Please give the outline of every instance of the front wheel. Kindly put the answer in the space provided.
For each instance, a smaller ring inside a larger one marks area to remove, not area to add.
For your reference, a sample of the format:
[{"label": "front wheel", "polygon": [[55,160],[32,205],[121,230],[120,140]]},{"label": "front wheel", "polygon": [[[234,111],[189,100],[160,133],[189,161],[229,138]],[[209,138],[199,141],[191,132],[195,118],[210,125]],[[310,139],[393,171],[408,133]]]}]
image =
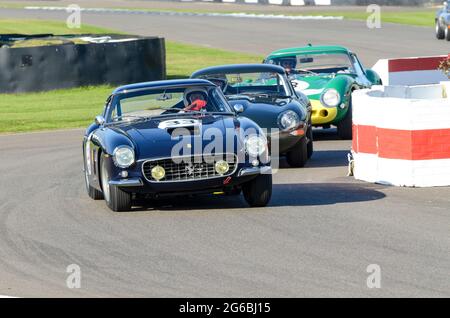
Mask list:
[{"label": "front wheel", "polygon": [[444,33],[444,37],[446,41],[450,41],[450,32],[448,26],[445,26]]},{"label": "front wheel", "polygon": [[88,173],[88,169],[87,165],[89,164],[86,159],[84,154],[83,158],[84,162],[84,171],[85,185],[87,193],[90,198],[94,200],[99,200],[103,199],[103,193],[90,185],[89,177]]},{"label": "front wheel", "polygon": [[308,145],[307,138],[303,137],[286,155],[286,159],[288,163],[291,167],[298,167],[296,168],[304,167],[308,159]]},{"label": "front wheel", "polygon": [[116,186],[112,186],[109,184],[110,178],[108,170],[106,165],[106,161],[102,155],[101,158],[100,167],[101,181],[103,193],[107,206],[112,210],[116,212],[127,211],[131,210],[131,194],[126,192],[122,190]]},{"label": "front wheel", "polygon": [[262,207],[266,206],[269,202],[271,198],[272,192],[272,174],[261,174],[252,180],[244,184],[242,188],[245,200],[252,207]]},{"label": "front wheel", "polygon": [[441,40],[444,39],[445,35],[445,31],[441,28],[439,21],[436,21],[436,25],[435,27],[436,31],[436,35],[437,39]]},{"label": "front wheel", "polygon": [[339,137],[344,140],[351,140],[352,138],[352,111],[351,102],[350,105],[345,116],[337,125],[337,132]]},{"label": "front wheel", "polygon": [[94,200],[99,200],[103,199],[103,193],[100,191],[92,187],[89,182],[89,179],[87,170],[85,168],[85,180],[86,190],[88,194],[89,197]]},{"label": "front wheel", "polygon": [[310,126],[307,131],[306,135],[308,139],[307,150],[307,157],[309,160],[312,156],[313,154],[313,135],[312,126]]}]

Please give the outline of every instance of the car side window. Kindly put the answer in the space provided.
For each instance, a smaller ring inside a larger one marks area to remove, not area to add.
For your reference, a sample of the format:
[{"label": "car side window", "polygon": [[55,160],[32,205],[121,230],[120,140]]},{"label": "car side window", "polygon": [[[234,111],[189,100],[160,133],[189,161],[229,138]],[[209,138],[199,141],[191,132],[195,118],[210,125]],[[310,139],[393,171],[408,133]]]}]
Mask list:
[{"label": "car side window", "polygon": [[355,54],[351,53],[350,56],[355,69],[356,73],[361,80],[363,84],[368,81],[364,68],[363,68]]},{"label": "car side window", "polygon": [[229,108],[226,101],[223,97],[219,92],[219,90],[215,88],[216,89],[211,89],[210,93],[212,98],[210,99],[213,100],[214,100],[217,105],[218,109],[217,111],[222,111],[220,112],[229,111]]}]

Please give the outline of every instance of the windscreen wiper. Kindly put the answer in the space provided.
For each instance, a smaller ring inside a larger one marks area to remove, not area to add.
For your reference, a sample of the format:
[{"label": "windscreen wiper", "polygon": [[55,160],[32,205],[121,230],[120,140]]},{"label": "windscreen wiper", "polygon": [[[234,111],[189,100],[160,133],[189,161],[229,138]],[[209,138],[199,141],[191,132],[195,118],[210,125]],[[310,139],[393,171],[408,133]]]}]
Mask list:
[{"label": "windscreen wiper", "polygon": [[288,96],[275,93],[254,93],[256,94],[251,94],[252,97],[272,98],[281,99],[281,98],[285,99],[290,97]]},{"label": "windscreen wiper", "polygon": [[[179,108],[177,113],[170,113],[157,115],[150,117],[153,119],[157,118],[161,118],[175,116],[189,116],[201,114],[204,114],[204,112],[199,111],[195,111],[189,110],[191,111],[179,112],[183,110]],[[167,109],[170,110],[172,109]]]},{"label": "windscreen wiper", "polygon": [[247,95],[243,94],[237,94],[235,95],[226,95],[226,98],[229,100],[244,99],[248,99],[251,98]]},{"label": "windscreen wiper", "polygon": [[295,69],[296,72],[303,73],[307,73],[313,75],[318,75],[318,73],[305,69]]},{"label": "windscreen wiper", "polygon": [[[113,121],[106,124],[116,124],[127,123],[127,121],[124,121],[124,119],[129,118],[135,119],[131,121],[144,120],[146,120],[150,118],[147,116],[129,115],[120,115],[122,116],[117,116],[112,119]],[[122,120],[117,120],[120,119]]]}]

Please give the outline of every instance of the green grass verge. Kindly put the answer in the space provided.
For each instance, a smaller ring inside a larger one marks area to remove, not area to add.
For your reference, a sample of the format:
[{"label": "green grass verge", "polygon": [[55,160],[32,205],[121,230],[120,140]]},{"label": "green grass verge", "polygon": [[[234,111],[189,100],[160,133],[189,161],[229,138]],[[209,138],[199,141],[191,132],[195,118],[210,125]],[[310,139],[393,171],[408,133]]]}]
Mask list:
[{"label": "green grass verge", "polygon": [[[0,133],[15,132],[23,132],[41,130],[86,127],[102,109],[105,101],[113,88],[108,85],[99,86],[57,90],[47,92],[12,94],[0,94]],[[261,62],[263,56],[245,54],[178,43],[166,42],[167,64],[168,78],[188,78],[192,72],[200,68],[220,64]],[[32,21],[34,33],[46,32],[51,33],[68,33],[61,23],[50,23],[42,21]],[[6,29],[13,33],[25,33],[21,27],[15,28],[0,21],[0,34]],[[99,33],[115,32],[88,26],[84,26],[84,32],[91,33],[95,30]],[[14,25],[19,26],[24,25],[20,23]],[[26,29],[30,28],[27,24]]]},{"label": "green grass verge", "polygon": [[[436,9],[428,8],[423,8],[413,9],[409,8],[404,11],[390,11],[392,10],[382,8],[381,13],[381,18],[382,22],[401,24],[405,25],[426,26],[434,26],[434,21]],[[363,7],[350,11],[341,11],[337,10],[327,11],[326,10],[322,11],[317,10],[311,11],[307,11],[303,13],[278,11],[275,9],[270,12],[253,12],[249,11],[243,12],[249,14],[277,14],[289,16],[341,16],[345,19],[352,20],[366,20],[371,15],[365,11],[367,7]],[[192,11],[194,10],[170,9],[165,10],[143,9],[138,10],[151,11],[178,12],[201,13],[210,13],[213,11],[202,10]],[[232,11],[220,11],[220,13],[237,13]]]},{"label": "green grass verge", "polygon": [[[436,9],[432,8],[407,8],[403,11],[399,10],[392,10],[388,7],[382,7],[381,12],[381,18],[382,22],[402,24],[406,25],[425,26],[434,26],[434,21]],[[272,12],[258,12],[246,11],[243,13],[252,14],[277,14],[289,16],[341,16],[345,19],[352,20],[366,20],[371,14],[366,12],[366,7],[362,5],[362,7],[351,11],[339,10],[322,11],[318,10],[311,11],[307,10],[304,12],[293,12],[277,11],[276,7]],[[168,9],[164,10],[148,9],[139,9],[137,10],[152,11],[177,12],[198,13],[209,13],[214,12],[209,10],[198,10]],[[233,11],[220,11],[220,13],[237,13]]]},{"label": "green grass verge", "polygon": [[204,67],[223,64],[252,63],[260,63],[264,57],[263,55],[255,55],[210,48],[173,42],[166,42],[166,47],[167,55],[166,59],[167,67],[167,75],[168,79],[189,77],[192,72],[196,70]]},{"label": "green grass verge", "polygon": [[82,24],[82,27],[77,29],[78,28],[71,29],[67,27],[64,23],[57,21],[31,20],[11,19],[0,19],[0,33],[6,34],[11,33],[34,34],[43,34],[52,33],[61,35],[64,34],[81,34],[90,33],[94,34],[115,33],[120,33],[103,28],[99,27]]},{"label": "green grass verge", "polygon": [[[381,18],[382,22],[402,24],[404,25],[427,26],[434,26],[434,22],[436,10],[432,9],[423,9],[419,10],[409,10],[402,12],[397,12],[391,11],[385,12],[381,11]],[[328,16],[342,16],[346,19],[357,20],[367,20],[369,14],[364,11],[360,12],[360,11],[351,12],[341,11],[335,11],[331,12],[322,12],[321,15]],[[316,15],[315,13],[312,15]]]},{"label": "green grass verge", "polygon": [[[381,7],[381,16],[382,22],[394,23],[407,25],[424,26],[433,26],[435,15],[437,8],[407,7],[398,9],[398,8],[385,7]],[[297,11],[287,12],[284,10],[280,10],[275,7],[270,11],[262,12],[246,10],[242,13],[255,14],[279,14],[295,16],[341,16],[346,19],[355,20],[366,20],[370,14],[366,12],[366,6],[360,6],[362,7],[351,10],[340,10],[336,8],[335,10],[320,10],[307,8],[302,8],[302,12]],[[137,10],[153,12],[173,12],[196,13],[209,13],[213,12],[228,13],[237,13],[234,11],[221,9],[214,11],[214,9],[199,9],[195,10],[191,9],[166,8],[160,8],[156,9],[148,8],[117,7],[111,9],[120,9]],[[22,4],[0,3],[0,7],[9,8],[23,8],[27,5]]]},{"label": "green grass verge", "polygon": [[57,90],[53,91],[36,93],[10,94],[0,94],[0,133],[13,132],[22,132],[53,129],[83,127],[93,120],[94,116],[100,112],[108,95],[111,91],[111,88],[107,86],[98,86],[94,87],[87,87],[72,89]]}]

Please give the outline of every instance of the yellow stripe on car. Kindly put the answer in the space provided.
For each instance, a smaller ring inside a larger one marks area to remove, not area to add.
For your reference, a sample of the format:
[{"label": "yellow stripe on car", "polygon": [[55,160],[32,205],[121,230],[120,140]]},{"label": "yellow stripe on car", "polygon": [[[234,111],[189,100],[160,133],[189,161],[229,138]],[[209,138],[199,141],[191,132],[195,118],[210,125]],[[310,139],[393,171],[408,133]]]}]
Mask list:
[{"label": "yellow stripe on car", "polygon": [[309,100],[311,101],[312,109],[312,114],[311,119],[312,121],[312,125],[319,125],[328,124],[330,123],[336,118],[337,114],[337,107],[330,108],[328,107],[323,106],[319,100]]}]

